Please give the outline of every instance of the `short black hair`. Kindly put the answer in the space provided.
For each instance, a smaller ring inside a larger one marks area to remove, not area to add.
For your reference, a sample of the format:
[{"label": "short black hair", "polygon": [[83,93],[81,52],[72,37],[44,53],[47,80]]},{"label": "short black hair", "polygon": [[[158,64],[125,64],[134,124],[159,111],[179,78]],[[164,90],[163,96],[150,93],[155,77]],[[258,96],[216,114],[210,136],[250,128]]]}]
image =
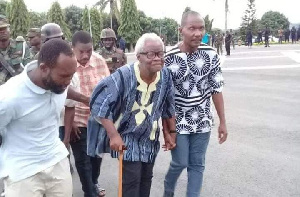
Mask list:
[{"label": "short black hair", "polygon": [[78,42],[81,43],[85,44],[90,43],[92,43],[92,38],[90,34],[88,32],[84,31],[78,31],[73,35],[72,40],[72,46],[74,47]]},{"label": "short black hair", "polygon": [[53,38],[55,39],[51,39],[44,43],[41,48],[38,57],[38,65],[42,64],[40,63],[45,63],[46,65],[50,67],[54,67],[55,66],[60,55],[61,54],[63,54],[67,56],[72,57],[74,56],[73,52],[69,44],[65,41],[59,38]]},{"label": "short black hair", "polygon": [[181,23],[181,27],[185,26],[186,21],[189,16],[191,15],[202,16],[197,12],[192,10],[188,10],[190,11],[187,11],[182,14]]}]

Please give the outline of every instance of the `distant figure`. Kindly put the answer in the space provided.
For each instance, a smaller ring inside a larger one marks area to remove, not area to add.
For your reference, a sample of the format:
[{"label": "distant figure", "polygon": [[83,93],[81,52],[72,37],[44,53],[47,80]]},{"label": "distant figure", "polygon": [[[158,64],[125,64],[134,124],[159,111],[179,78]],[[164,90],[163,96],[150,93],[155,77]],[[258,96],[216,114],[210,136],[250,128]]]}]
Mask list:
[{"label": "distant figure", "polygon": [[279,40],[279,44],[282,44],[284,31],[283,30],[281,27],[278,31]]},{"label": "distant figure", "polygon": [[226,31],[225,42],[226,56],[230,56],[230,47],[232,40],[232,35],[228,32],[230,31]]},{"label": "distant figure", "polygon": [[299,41],[300,37],[300,25],[297,30],[297,41]]},{"label": "distant figure", "polygon": [[262,30],[259,30],[258,33],[257,40],[259,44],[262,42],[262,34],[263,34]]},{"label": "distant figure", "polygon": [[214,44],[216,37],[215,33],[212,33],[211,38],[211,46],[214,47]]},{"label": "distant figure", "polygon": [[232,29],[230,29],[230,33],[232,37],[232,40],[231,41],[233,49],[235,49],[235,43],[234,39],[235,35]]},{"label": "distant figure", "polygon": [[296,43],[296,29],[294,25],[291,30],[291,34],[292,44]]},{"label": "distant figure", "polygon": [[264,33],[265,39],[265,47],[270,47],[269,42],[270,30],[267,26]]},{"label": "distant figure", "polygon": [[209,42],[210,35],[207,33],[206,32],[202,39],[202,43],[207,44],[208,46]]},{"label": "distant figure", "polygon": [[217,51],[218,55],[222,55],[223,52],[222,47],[224,40],[223,34],[220,32],[219,31],[216,37],[215,44],[216,49],[217,47]]},{"label": "distant figure", "polygon": [[122,51],[123,49],[124,54],[125,52],[126,46],[126,42],[121,36],[120,38],[119,43],[119,47]]},{"label": "distant figure", "polygon": [[246,35],[247,42],[248,46],[248,48],[251,48],[252,46],[252,37],[253,39],[252,31],[249,29]]},{"label": "distant figure", "polygon": [[285,32],[285,44],[288,40],[289,43],[290,31],[288,27]]}]

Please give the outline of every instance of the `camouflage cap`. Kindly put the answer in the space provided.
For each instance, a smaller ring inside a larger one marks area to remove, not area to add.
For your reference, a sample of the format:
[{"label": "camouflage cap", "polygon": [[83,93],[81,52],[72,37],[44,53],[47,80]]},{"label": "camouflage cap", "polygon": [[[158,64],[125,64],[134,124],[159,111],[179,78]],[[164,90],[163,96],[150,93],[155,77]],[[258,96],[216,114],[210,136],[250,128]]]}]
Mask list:
[{"label": "camouflage cap", "polygon": [[39,28],[30,28],[26,36],[29,37],[34,37],[38,35],[41,35],[41,29]]},{"label": "camouflage cap", "polygon": [[6,16],[2,15],[0,15],[0,28],[9,27],[9,24],[7,19]]}]

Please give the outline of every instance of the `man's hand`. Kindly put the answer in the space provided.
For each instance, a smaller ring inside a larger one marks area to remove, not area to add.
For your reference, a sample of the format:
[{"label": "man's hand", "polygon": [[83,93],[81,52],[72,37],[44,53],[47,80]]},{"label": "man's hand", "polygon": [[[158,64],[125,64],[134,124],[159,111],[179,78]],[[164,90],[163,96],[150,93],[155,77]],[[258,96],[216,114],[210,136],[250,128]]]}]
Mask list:
[{"label": "man's hand", "polygon": [[78,141],[80,138],[81,132],[79,128],[74,124],[72,126],[71,137],[71,141],[74,142]]},{"label": "man's hand", "polygon": [[70,139],[70,138],[65,137],[63,141],[64,144],[69,151],[70,143],[69,145]]},{"label": "man's hand", "polygon": [[218,133],[219,143],[220,144],[224,143],[227,139],[228,134],[227,131],[226,124],[220,124],[218,129]]},{"label": "man's hand", "polygon": [[114,135],[110,138],[110,146],[111,150],[118,151],[122,150],[123,147],[125,147],[125,145],[119,133],[118,133]]},{"label": "man's hand", "polygon": [[165,152],[166,151],[174,149],[176,146],[176,135],[178,134],[174,133],[166,133],[165,132],[164,137],[165,144],[163,144],[162,149],[163,147]]}]

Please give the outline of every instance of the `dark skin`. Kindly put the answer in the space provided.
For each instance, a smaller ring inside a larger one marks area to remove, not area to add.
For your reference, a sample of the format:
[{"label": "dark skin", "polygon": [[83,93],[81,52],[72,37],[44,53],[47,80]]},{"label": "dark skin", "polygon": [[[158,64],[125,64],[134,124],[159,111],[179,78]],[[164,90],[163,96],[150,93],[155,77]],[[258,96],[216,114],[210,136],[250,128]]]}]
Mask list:
[{"label": "dark skin", "polygon": [[115,38],[105,38],[101,39],[102,42],[104,47],[109,51],[111,51],[115,45],[115,40],[116,42]]},{"label": "dark skin", "polygon": [[0,47],[1,49],[5,49],[9,46],[10,42],[9,37],[10,39],[10,31],[8,27],[2,27],[4,28],[0,28]]},{"label": "dark skin", "polygon": [[[80,65],[85,66],[90,59],[92,54],[93,48],[93,44],[91,43],[82,43],[78,42],[73,47],[73,51],[75,55],[77,61]],[[67,125],[68,129],[70,126],[69,124],[72,123],[71,141],[76,141],[80,139],[81,130],[75,125],[74,121],[66,123],[69,125]],[[66,116],[70,117],[75,115],[75,110],[70,110],[66,111]],[[70,114],[71,113],[73,114]],[[66,128],[66,125],[65,126]]]},{"label": "dark skin", "polygon": [[[140,63],[139,67],[140,71],[140,75],[141,79],[149,85],[156,79],[157,72],[161,70],[164,64],[164,59],[156,56],[152,59],[147,58],[147,54],[137,54],[137,58]],[[110,138],[110,148],[116,151],[120,151],[125,145],[119,133],[115,127],[112,121],[108,119],[101,118],[102,119],[98,119],[106,130],[109,138]],[[175,116],[169,119],[163,119],[165,144],[162,146],[166,150],[170,150],[175,148],[176,144],[175,142],[176,134],[170,134],[169,131],[171,130],[175,130]],[[146,41],[143,49],[143,53],[152,52],[159,52],[163,51],[163,47],[160,42],[156,41]]]},{"label": "dark skin", "polygon": [[36,48],[40,50],[41,46],[41,36],[37,35],[36,36],[28,37],[28,41],[29,41],[31,46],[33,46],[38,47]]},{"label": "dark skin", "polygon": [[[179,30],[182,35],[183,39],[183,41],[179,47],[182,52],[191,53],[195,52],[200,45],[202,38],[205,33],[205,24],[203,18],[199,15],[194,14],[196,15],[191,14],[186,18],[185,23],[181,26]],[[227,132],[225,114],[224,106],[224,102],[222,93],[217,93],[212,96],[212,97],[220,122],[218,129],[218,136],[219,142],[220,144],[224,143],[227,139],[228,134]]]}]

